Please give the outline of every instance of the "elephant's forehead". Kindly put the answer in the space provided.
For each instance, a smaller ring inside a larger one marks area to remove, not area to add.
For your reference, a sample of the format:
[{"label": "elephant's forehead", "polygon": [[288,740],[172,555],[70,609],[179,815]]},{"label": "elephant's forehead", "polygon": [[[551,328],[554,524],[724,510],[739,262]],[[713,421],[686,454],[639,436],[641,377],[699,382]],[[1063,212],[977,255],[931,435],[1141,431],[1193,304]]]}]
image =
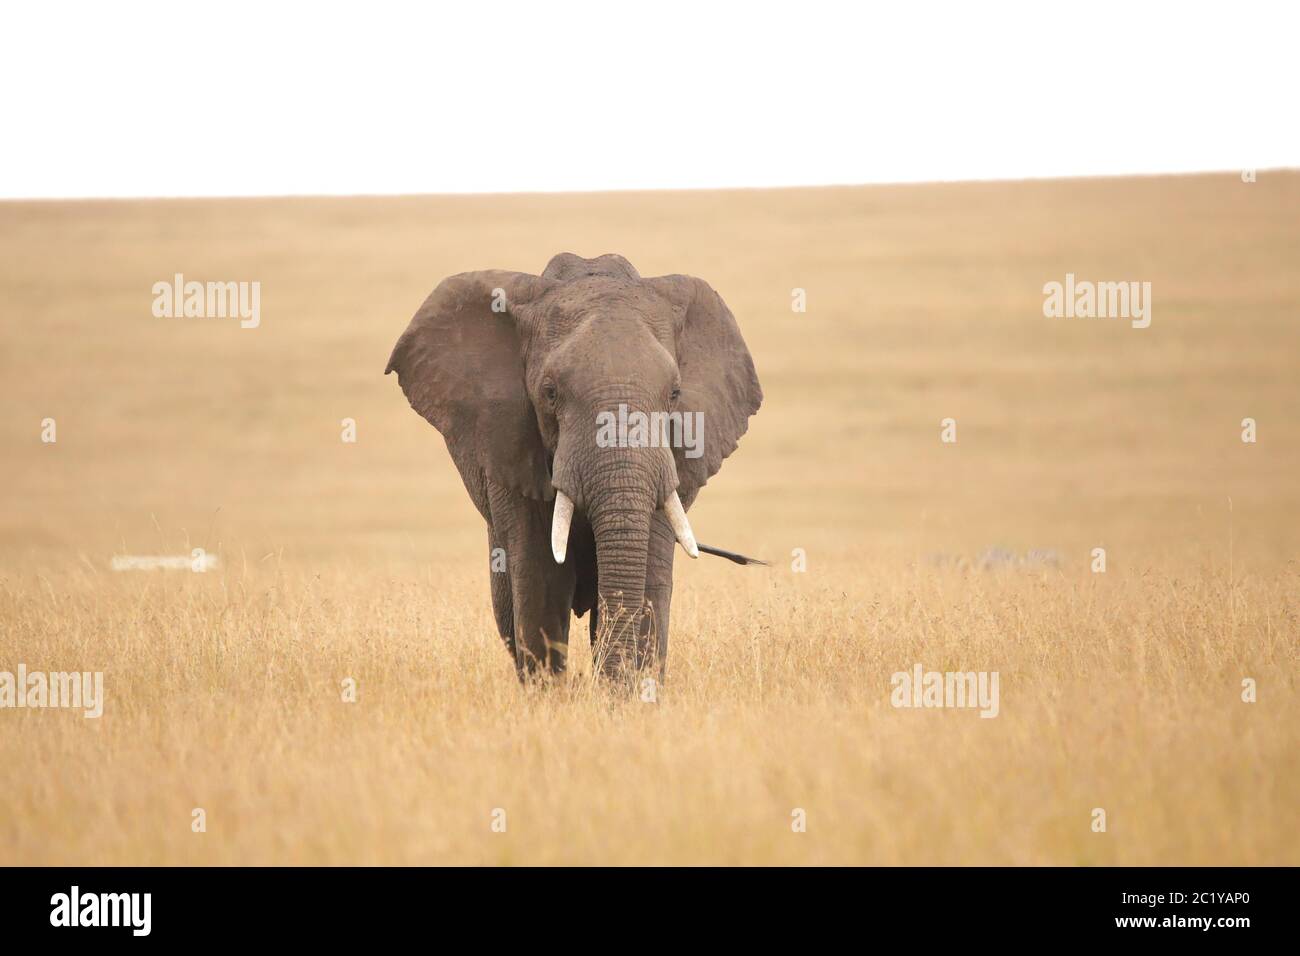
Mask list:
[{"label": "elephant's forehead", "polygon": [[563,281],[568,281],[579,277],[603,275],[631,279],[639,279],[640,275],[630,262],[620,255],[608,253],[590,260],[572,253],[560,253],[552,258],[543,273],[543,277]]},{"label": "elephant's forehead", "polygon": [[561,333],[589,319],[601,325],[623,319],[637,318],[656,332],[669,332],[672,328],[675,311],[671,303],[640,282],[605,276],[594,276],[573,280],[548,292],[542,302],[550,329]]}]

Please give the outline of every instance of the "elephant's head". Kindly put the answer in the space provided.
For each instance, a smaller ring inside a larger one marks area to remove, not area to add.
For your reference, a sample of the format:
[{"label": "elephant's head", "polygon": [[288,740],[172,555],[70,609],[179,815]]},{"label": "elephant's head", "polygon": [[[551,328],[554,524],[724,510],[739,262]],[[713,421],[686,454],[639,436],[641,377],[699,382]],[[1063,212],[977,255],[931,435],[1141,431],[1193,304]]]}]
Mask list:
[{"label": "elephant's head", "polygon": [[[389,363],[412,406],[441,432],[472,496],[485,480],[527,498],[554,502],[551,554],[528,559],[566,561],[571,525],[589,528],[594,540],[596,587],[604,604],[635,620],[642,610],[653,513],[662,509],[688,554],[698,555],[685,510],[735,447],[762,398],[752,361],[732,314],[715,291],[700,279],[679,275],[643,279],[623,257],[608,254],[592,260],[564,253],[552,259],[541,276],[505,271],[470,272],[448,278],[429,296],[397,343]],[[665,421],[672,441],[662,442]]]}]

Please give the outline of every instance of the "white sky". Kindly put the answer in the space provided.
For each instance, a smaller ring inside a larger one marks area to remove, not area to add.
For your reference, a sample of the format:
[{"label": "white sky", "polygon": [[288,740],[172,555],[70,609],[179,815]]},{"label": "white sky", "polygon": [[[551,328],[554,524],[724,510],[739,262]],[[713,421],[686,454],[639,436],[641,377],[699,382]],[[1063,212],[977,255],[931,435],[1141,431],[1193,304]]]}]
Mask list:
[{"label": "white sky", "polygon": [[0,14],[0,197],[38,197],[399,193],[729,187],[1191,171],[1300,166],[1300,57],[1295,4],[1084,3],[1067,5],[742,3],[687,2],[507,3],[476,0],[408,6],[370,0],[345,9],[316,4],[278,7],[265,3],[9,3]]}]

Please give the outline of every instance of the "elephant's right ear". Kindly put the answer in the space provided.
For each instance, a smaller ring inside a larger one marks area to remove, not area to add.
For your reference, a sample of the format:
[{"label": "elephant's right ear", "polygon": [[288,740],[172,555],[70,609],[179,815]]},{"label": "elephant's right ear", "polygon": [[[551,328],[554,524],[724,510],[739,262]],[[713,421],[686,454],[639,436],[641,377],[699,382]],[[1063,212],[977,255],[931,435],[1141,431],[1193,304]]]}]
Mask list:
[{"label": "elephant's right ear", "polygon": [[529,498],[544,500],[552,496],[545,450],[525,385],[518,319],[513,309],[538,297],[554,283],[537,276],[501,270],[462,273],[445,279],[425,301],[395,345],[385,373],[397,371],[401,387],[412,407],[443,434],[450,453],[473,496],[479,472]]}]

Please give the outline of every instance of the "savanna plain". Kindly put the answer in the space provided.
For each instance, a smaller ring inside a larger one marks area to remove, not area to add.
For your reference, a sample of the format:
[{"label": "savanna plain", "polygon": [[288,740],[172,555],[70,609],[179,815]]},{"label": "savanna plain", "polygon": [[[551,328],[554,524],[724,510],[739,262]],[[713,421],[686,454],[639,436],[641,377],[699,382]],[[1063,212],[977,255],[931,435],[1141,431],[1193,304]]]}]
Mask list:
[{"label": "savanna plain", "polygon": [[[1261,171],[1253,184],[1238,175],[658,194],[0,203],[0,670],[103,671],[103,717],[65,710],[0,709],[0,864],[1300,864],[1300,707],[1296,706],[1300,559],[1300,173]],[[570,672],[560,683],[521,686],[491,622],[487,536],[437,433],[411,410],[384,368],[391,346],[427,293],[447,274],[489,267],[539,272],[558,251],[622,253],[646,276],[683,271],[709,280],[737,315],[765,387],[764,408],[690,513],[701,541],[770,559],[770,569],[678,557],[668,677],[653,703],[613,695],[592,678],[585,626],[573,628]],[[1151,282],[1151,324],[1043,316],[1043,285],[1077,279]],[[891,674],[924,670],[999,672],[999,714],[890,706]],[[154,282],[193,279],[261,282],[261,322],[152,316]],[[196,547],[220,559],[212,570],[112,570],[114,555],[188,555]]]}]

